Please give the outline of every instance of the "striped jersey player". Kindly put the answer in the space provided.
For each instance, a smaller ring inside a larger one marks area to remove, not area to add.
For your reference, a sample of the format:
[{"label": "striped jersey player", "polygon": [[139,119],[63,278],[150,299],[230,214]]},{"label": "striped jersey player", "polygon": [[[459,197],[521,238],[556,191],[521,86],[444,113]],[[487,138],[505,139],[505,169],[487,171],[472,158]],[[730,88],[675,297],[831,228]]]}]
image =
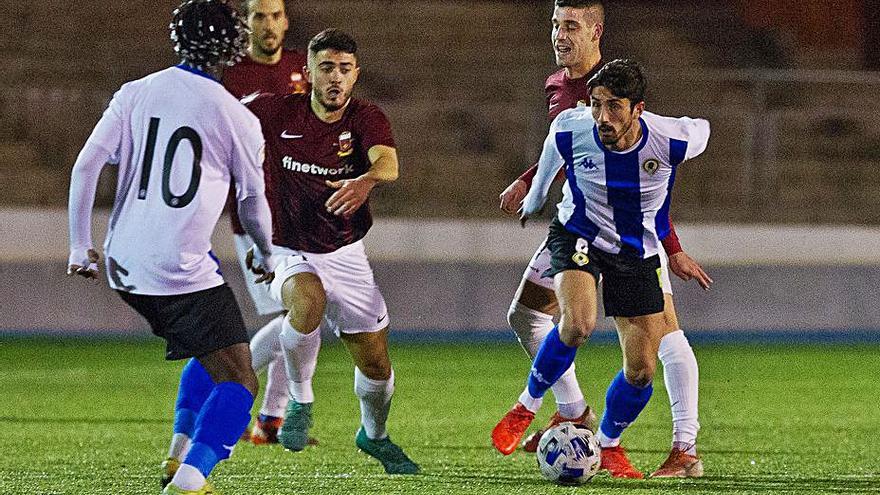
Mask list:
[{"label": "striped jersey player", "polygon": [[641,129],[641,138],[632,148],[622,151],[609,150],[601,141],[599,127],[594,121],[591,107],[580,105],[575,108],[562,112],[554,121],[544,145],[533,187],[524,202],[524,215],[534,214],[542,207],[553,179],[560,168],[564,167],[567,181],[563,187],[563,198],[558,207],[558,221],[569,231],[583,238],[602,251],[615,254],[621,253],[646,258],[659,253],[660,241],[669,231],[668,213],[676,167],[686,160],[695,157],[705,150],[709,135],[709,123],[701,119],[663,117],[646,111],[637,122]]}]

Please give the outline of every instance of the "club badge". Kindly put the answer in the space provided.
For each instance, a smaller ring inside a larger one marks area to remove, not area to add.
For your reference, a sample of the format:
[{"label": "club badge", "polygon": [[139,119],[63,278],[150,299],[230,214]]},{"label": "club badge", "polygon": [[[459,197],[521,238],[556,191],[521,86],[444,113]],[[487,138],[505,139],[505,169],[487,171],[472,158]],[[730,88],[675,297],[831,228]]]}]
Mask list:
[{"label": "club badge", "polygon": [[298,72],[292,72],[290,75],[290,83],[289,85],[291,94],[303,94],[307,93],[308,85],[302,74]]},{"label": "club badge", "polygon": [[660,164],[658,160],[654,159],[647,159],[642,165],[643,170],[649,175],[653,175],[660,168]]},{"label": "club badge", "polygon": [[338,147],[338,156],[342,157],[350,155],[353,151],[353,141],[351,132],[346,131],[339,134]]}]

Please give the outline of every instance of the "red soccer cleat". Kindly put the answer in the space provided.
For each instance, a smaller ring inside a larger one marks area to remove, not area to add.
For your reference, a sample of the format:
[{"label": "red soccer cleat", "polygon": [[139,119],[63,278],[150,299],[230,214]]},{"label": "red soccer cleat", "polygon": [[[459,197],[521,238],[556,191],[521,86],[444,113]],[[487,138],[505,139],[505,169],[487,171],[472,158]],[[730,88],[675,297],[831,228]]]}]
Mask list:
[{"label": "red soccer cleat", "polygon": [[577,424],[582,424],[595,433],[598,425],[597,415],[588,405],[586,410],[580,417],[574,418],[566,418],[560,415],[558,411],[551,417],[548,423],[543,429],[539,429],[530,435],[523,441],[522,446],[524,451],[532,453],[536,452],[540,439],[545,431],[564,422],[571,422]]},{"label": "red soccer cleat", "polygon": [[252,429],[250,436],[250,440],[253,444],[258,445],[273,444],[278,443],[278,432],[283,423],[283,418],[271,416],[266,416],[260,415]]},{"label": "red soccer cleat", "polygon": [[507,412],[494,428],[491,435],[493,444],[498,451],[505,455],[509,455],[514,452],[522,437],[536,415],[527,409],[518,401],[511,410]]},{"label": "red soccer cleat", "polygon": [[619,478],[628,478],[641,479],[645,476],[631,464],[624,449],[619,446],[614,447],[603,447],[601,450],[601,462],[600,469],[609,471],[612,477]]},{"label": "red soccer cleat", "polygon": [[679,449],[673,448],[664,463],[655,472],[651,474],[651,478],[684,478],[699,477],[703,476],[703,465],[701,460],[698,456],[691,455]]}]

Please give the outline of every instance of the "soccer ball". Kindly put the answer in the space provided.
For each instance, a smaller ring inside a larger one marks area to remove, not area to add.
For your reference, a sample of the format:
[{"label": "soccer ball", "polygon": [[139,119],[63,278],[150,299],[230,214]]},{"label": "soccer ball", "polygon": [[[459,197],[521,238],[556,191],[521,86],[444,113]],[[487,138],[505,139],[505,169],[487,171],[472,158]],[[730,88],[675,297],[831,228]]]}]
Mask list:
[{"label": "soccer ball", "polygon": [[562,485],[579,485],[587,482],[597,473],[600,467],[600,448],[598,440],[586,426],[569,422],[565,422],[547,430],[541,437],[537,450],[537,459],[540,470],[544,477],[553,482]]}]

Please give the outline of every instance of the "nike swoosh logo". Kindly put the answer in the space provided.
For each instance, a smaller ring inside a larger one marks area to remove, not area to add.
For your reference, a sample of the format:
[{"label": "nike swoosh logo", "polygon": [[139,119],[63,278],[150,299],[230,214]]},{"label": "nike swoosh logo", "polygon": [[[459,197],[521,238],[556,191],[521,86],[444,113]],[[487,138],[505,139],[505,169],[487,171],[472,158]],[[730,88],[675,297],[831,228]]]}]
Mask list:
[{"label": "nike swoosh logo", "polygon": [[230,453],[233,452],[235,446],[233,444],[232,446],[223,444],[223,448],[229,451]]},{"label": "nike swoosh logo", "polygon": [[382,317],[377,318],[377,323],[381,323],[387,316],[387,312],[386,314],[381,316]]},{"label": "nike swoosh logo", "polygon": [[549,110],[551,110],[559,105],[559,103],[551,103],[549,106]]},{"label": "nike swoosh logo", "polygon": [[304,137],[302,136],[304,135],[296,134],[288,134],[286,130],[281,134],[281,138],[292,139],[296,139]]}]

